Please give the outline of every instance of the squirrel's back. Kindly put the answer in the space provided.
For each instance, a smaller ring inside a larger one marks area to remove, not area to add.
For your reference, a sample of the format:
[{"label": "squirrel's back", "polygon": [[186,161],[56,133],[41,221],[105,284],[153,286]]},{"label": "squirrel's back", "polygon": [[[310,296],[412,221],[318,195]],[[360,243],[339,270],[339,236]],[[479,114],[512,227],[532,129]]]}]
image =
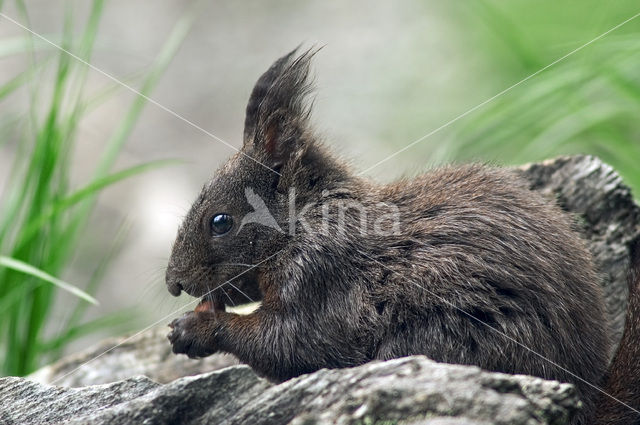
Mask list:
[{"label": "squirrel's back", "polygon": [[[549,200],[534,192],[512,171],[476,165],[439,168],[415,179],[382,187],[379,196],[398,206],[401,212],[402,233],[390,245],[403,247],[399,255],[413,266],[391,265],[397,271],[387,284],[391,292],[404,294],[395,312],[398,337],[393,337],[379,348],[378,358],[395,357],[400,354],[425,354],[438,361],[478,365],[489,370],[528,374],[575,383],[585,406],[581,417],[590,415],[596,393],[595,387],[606,370],[609,346],[602,294],[589,252],[573,226],[570,218]],[[422,319],[415,320],[417,311]]]}]

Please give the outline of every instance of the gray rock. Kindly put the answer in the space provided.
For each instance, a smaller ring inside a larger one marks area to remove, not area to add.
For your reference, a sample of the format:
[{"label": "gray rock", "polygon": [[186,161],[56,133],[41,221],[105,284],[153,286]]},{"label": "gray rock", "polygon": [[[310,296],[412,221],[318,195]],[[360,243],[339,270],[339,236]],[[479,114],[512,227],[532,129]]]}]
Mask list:
[{"label": "gray rock", "polygon": [[113,384],[71,389],[48,386],[16,378],[0,378],[0,406],[14,406],[3,413],[2,422],[10,424],[64,422],[74,424],[256,424],[277,424],[310,425],[331,423],[338,424],[457,424],[503,424],[524,425],[565,423],[579,408],[580,404],[571,385],[529,377],[486,372],[474,367],[435,363],[422,355],[383,362],[374,362],[355,368],[336,370],[323,370],[276,385],[259,378],[247,366],[238,366],[196,376],[182,378],[165,385],[156,384],[144,378],[132,378]]},{"label": "gray rock", "polygon": [[40,383],[74,387],[107,383],[137,375],[144,375],[160,383],[170,382],[178,378],[215,370],[238,364],[238,360],[233,355],[218,354],[202,359],[195,360],[173,354],[171,347],[166,338],[169,329],[163,326],[153,328],[141,333],[115,338],[109,338],[87,350],[70,355],[53,364],[44,367],[30,375],[29,379]]},{"label": "gray rock", "polygon": [[111,384],[91,386],[80,389],[47,386],[20,378],[12,377],[0,378],[0,423],[8,425],[13,424],[47,424],[63,422],[73,418],[79,417],[135,399],[157,388],[160,385],[144,377],[135,377]]},{"label": "gray rock", "polygon": [[[210,373],[210,371],[237,363],[231,356],[216,355],[197,361],[173,355],[165,337],[167,329],[160,327],[130,337],[108,340],[89,350],[66,358],[37,372],[29,378],[42,384],[18,378],[0,378],[0,423],[46,423],[66,421],[71,423],[226,424],[281,424],[309,425],[325,423],[371,425],[396,424],[415,425],[564,424],[580,407],[571,385],[529,377],[486,372],[475,367],[439,364],[420,356],[373,363],[350,369],[323,370],[276,385],[259,378],[246,366],[237,366]],[[627,294],[626,275],[629,262],[628,243],[640,236],[640,208],[634,204],[631,193],[611,167],[590,156],[560,158],[519,168],[522,175],[530,181],[532,188],[557,199],[563,208],[574,214],[594,256],[601,276],[614,337],[618,339],[623,328]],[[52,382],[81,388],[62,388],[45,385]],[[146,378],[128,378],[137,374],[149,375],[156,383]],[[113,384],[86,386],[120,379],[124,380]]]}]

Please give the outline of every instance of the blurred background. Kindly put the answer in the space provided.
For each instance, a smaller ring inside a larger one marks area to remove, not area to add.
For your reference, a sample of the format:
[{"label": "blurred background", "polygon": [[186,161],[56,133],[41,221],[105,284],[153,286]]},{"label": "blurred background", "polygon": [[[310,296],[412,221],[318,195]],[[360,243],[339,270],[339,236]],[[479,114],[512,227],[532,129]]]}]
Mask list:
[{"label": "blurred background", "polygon": [[[162,327],[170,320],[164,317],[190,301],[186,295],[174,300],[164,289],[164,269],[178,224],[205,181],[234,151],[211,135],[240,148],[245,104],[256,78],[276,59],[299,44],[325,46],[314,60],[317,86],[314,123],[330,145],[373,179],[387,181],[447,162],[479,160],[500,164],[518,164],[570,153],[591,153],[614,166],[636,193],[640,193],[640,17],[634,19],[466,115],[458,117],[640,12],[638,2],[584,0],[580,3],[539,0],[446,2],[407,0],[388,2],[351,1],[189,2],[176,0],[132,1],[31,1],[0,1],[0,254],[7,264],[0,271],[0,374],[25,374],[67,352],[75,351],[107,335],[139,330],[159,320]],[[38,278],[27,264],[76,286],[100,301],[97,306]],[[69,56],[27,29],[64,48],[76,57]]]}]

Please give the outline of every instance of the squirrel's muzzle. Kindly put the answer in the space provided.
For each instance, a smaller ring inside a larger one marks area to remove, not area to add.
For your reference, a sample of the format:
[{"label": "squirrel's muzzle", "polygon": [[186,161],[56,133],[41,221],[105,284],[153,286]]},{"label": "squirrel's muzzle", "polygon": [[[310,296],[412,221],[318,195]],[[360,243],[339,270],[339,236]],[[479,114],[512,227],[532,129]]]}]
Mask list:
[{"label": "squirrel's muzzle", "polygon": [[170,275],[170,273],[168,269],[166,276],[166,282],[167,288],[170,294],[174,296],[179,296],[184,289],[184,287],[180,281],[174,277]]}]

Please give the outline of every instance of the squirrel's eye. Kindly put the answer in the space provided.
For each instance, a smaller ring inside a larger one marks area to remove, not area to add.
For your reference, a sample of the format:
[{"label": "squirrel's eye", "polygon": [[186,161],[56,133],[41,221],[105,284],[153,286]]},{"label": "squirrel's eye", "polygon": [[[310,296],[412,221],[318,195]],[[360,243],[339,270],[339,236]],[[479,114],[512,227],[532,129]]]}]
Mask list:
[{"label": "squirrel's eye", "polygon": [[231,216],[227,214],[218,214],[213,216],[210,222],[210,229],[212,234],[217,235],[222,235],[228,232],[232,228],[233,224],[233,220]]}]

